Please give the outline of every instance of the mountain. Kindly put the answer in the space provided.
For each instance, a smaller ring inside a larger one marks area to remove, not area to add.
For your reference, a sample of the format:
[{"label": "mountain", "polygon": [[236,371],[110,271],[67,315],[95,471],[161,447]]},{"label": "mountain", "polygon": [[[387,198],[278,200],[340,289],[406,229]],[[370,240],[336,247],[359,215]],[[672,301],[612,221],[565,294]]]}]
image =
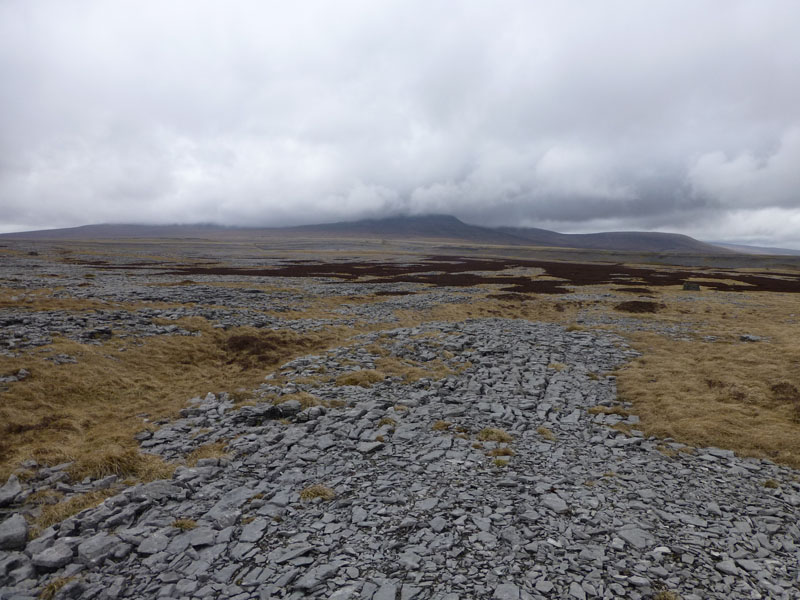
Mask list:
[{"label": "mountain", "polygon": [[654,232],[609,232],[585,234],[564,234],[542,229],[527,228],[501,227],[496,229],[523,239],[532,245],[604,250],[666,252],[686,252],[720,254],[728,251],[681,234]]},{"label": "mountain", "polygon": [[449,215],[425,215],[421,216],[398,216],[386,218],[280,228],[254,228],[226,227],[212,224],[176,225],[100,224],[69,228],[2,234],[0,238],[40,240],[68,240],[142,238],[184,238],[228,239],[266,237],[362,238],[367,237],[386,239],[435,239],[483,245],[536,246],[598,250],[708,254],[730,254],[733,250],[701,242],[685,235],[653,232],[613,232],[586,234],[565,234],[537,228],[502,227],[492,228],[469,224]]},{"label": "mountain", "polygon": [[523,239],[496,229],[467,224],[450,215],[425,215],[421,216],[401,216],[346,222],[284,228],[283,231],[307,234],[350,236],[355,237],[365,236],[395,238],[414,238],[445,239],[459,241],[468,241],[481,244],[510,245],[518,245],[525,243]]},{"label": "mountain", "polygon": [[753,246],[723,242],[708,242],[714,245],[725,249],[740,253],[755,255],[790,256],[800,256],[800,250],[783,248],[769,247]]}]

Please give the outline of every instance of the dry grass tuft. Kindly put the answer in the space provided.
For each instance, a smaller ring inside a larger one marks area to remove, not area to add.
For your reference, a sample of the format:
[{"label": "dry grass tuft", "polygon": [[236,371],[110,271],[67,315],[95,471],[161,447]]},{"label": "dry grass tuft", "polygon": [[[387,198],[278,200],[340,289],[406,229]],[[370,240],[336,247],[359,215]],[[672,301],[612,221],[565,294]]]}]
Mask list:
[{"label": "dry grass tuft", "polygon": [[40,600],[53,600],[57,594],[62,588],[75,579],[75,575],[70,577],[60,577],[55,579],[50,582],[40,591],[39,596]]},{"label": "dry grass tuft", "polygon": [[274,398],[273,403],[276,404],[281,404],[292,400],[296,400],[300,403],[302,410],[315,406],[319,406],[324,404],[318,397],[306,392],[296,392],[294,393],[281,395]]},{"label": "dry grass tuft", "polygon": [[451,427],[451,423],[443,420],[438,420],[432,426],[433,431],[446,431]]},{"label": "dry grass tuft", "polygon": [[390,417],[383,417],[378,423],[378,427],[386,426],[390,426],[393,427],[397,424],[396,420]]},{"label": "dry grass tuft", "polygon": [[680,596],[677,592],[664,590],[662,590],[653,595],[653,600],[681,600]]},{"label": "dry grass tuft", "polygon": [[516,454],[511,448],[507,447],[499,447],[491,450],[486,454],[489,456],[495,457],[506,456],[512,456]]},{"label": "dry grass tuft", "polygon": [[506,467],[509,463],[509,460],[500,458],[496,458],[493,462],[494,466],[500,468]]},{"label": "dry grass tuft", "polygon": [[86,509],[97,506],[107,498],[117,493],[118,490],[110,488],[103,490],[99,490],[78,495],[56,504],[50,504],[42,506],[42,510],[38,517],[34,519],[29,530],[29,539],[35,539],[47,528],[68,518]]},{"label": "dry grass tuft", "polygon": [[512,436],[504,430],[496,428],[483,428],[478,434],[477,438],[481,441],[491,441],[503,443],[510,443],[514,440]]},{"label": "dry grass tuft", "polygon": [[335,381],[336,385],[343,386],[358,386],[366,388],[370,387],[375,383],[383,381],[386,377],[386,373],[371,369],[366,369],[357,371],[345,373],[337,377]]},{"label": "dry grass tuft", "polygon": [[307,501],[319,498],[328,501],[333,500],[336,496],[336,492],[331,488],[320,484],[316,484],[303,489],[300,493],[300,498]]},{"label": "dry grass tuft", "polygon": [[629,416],[629,412],[623,408],[619,406],[610,407],[597,405],[599,406],[594,406],[587,409],[588,413],[593,415],[600,414],[613,414],[625,417]]},{"label": "dry grass tuft", "polygon": [[97,479],[111,475],[116,475],[122,478],[132,478],[143,481],[150,481],[170,478],[176,466],[165,462],[160,456],[142,453],[136,449],[119,446],[113,446],[94,453],[88,453],[69,467],[68,472],[73,480],[80,480],[86,477]]},{"label": "dry grass tuft", "polygon": [[197,527],[197,522],[191,519],[177,519],[172,523],[172,527],[179,529],[183,531],[188,531],[193,529]]},{"label": "dry grass tuft", "polygon": [[537,428],[537,432],[540,436],[549,441],[556,441],[557,438],[553,432],[548,427],[541,426]]},{"label": "dry grass tuft", "polygon": [[226,441],[219,441],[199,446],[188,455],[186,457],[186,464],[191,467],[196,466],[197,462],[202,459],[213,458],[218,459],[223,458],[227,458],[230,456],[226,451]]},{"label": "dry grass tuft", "polygon": [[418,363],[408,360],[404,360],[394,357],[385,357],[377,360],[376,365],[381,372],[391,376],[395,376],[402,377],[406,383],[412,383],[424,378],[428,378],[436,380],[442,379],[456,372],[438,359],[422,363]]}]

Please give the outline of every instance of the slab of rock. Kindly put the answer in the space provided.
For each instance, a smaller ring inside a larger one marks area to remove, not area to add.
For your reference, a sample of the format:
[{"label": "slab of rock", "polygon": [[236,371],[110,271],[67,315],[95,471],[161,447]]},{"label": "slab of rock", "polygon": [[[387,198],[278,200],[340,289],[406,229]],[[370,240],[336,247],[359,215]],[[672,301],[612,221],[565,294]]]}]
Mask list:
[{"label": "slab of rock", "polygon": [[630,528],[618,531],[617,535],[633,547],[640,550],[645,548],[653,544],[654,540],[652,535],[640,528]]},{"label": "slab of rock", "polygon": [[558,514],[565,513],[568,509],[566,502],[562,498],[556,494],[545,494],[541,500],[541,504],[545,507]]},{"label": "slab of rock", "polygon": [[52,546],[36,554],[32,557],[32,561],[35,566],[47,570],[54,570],[62,567],[72,562],[73,556],[73,550],[65,542],[59,541]]},{"label": "slab of rock", "polygon": [[117,536],[102,532],[96,534],[79,544],[78,549],[78,555],[82,562],[91,565],[100,565],[112,554],[121,541]]},{"label": "slab of rock", "polygon": [[21,514],[15,514],[1,523],[0,524],[0,549],[5,550],[12,550],[21,549],[25,547],[27,540],[28,527],[27,522]]},{"label": "slab of rock", "polygon": [[22,493],[22,488],[16,475],[12,474],[4,485],[0,489],[0,507],[7,506],[14,503],[19,495]]}]

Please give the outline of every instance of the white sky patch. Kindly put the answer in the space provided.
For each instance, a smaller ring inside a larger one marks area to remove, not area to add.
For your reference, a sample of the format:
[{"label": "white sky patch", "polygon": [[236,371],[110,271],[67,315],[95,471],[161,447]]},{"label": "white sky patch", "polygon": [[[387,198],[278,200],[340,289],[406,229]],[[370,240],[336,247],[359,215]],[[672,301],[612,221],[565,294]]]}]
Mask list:
[{"label": "white sky patch", "polygon": [[757,214],[758,238],[786,236],[782,217],[800,207],[800,4],[791,0],[744,0],[691,2],[610,0],[602,3],[507,0],[500,7],[475,0],[447,4],[408,0],[281,3],[255,1],[176,0],[168,3],[4,0],[0,8],[0,229],[43,228],[101,222],[204,222],[277,226],[398,214],[449,213],[480,224],[542,226],[563,225],[562,230],[623,229],[715,232],[715,237],[748,236],[731,214]]}]

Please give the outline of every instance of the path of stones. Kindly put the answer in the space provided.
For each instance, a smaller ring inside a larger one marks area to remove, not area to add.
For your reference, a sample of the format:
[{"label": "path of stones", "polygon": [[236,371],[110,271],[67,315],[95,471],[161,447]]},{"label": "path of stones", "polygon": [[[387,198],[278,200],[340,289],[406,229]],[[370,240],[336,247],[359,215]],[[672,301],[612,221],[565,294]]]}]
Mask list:
[{"label": "path of stones", "polygon": [[[617,406],[614,377],[604,375],[633,356],[621,339],[602,332],[568,331],[557,325],[502,319],[485,319],[398,329],[363,336],[348,346],[294,360],[256,392],[282,395],[304,390],[342,407],[304,409],[295,401],[235,408],[227,393],[192,400],[177,420],[141,440],[143,450],[178,460],[200,444],[229,439],[229,459],[202,459],[195,468],[180,466],[172,479],[134,486],[28,540],[25,519],[14,509],[31,491],[12,477],[0,491],[0,506],[5,506],[0,529],[0,598],[33,598],[52,580],[67,581],[56,598],[313,598],[383,600],[498,598],[668,598],[667,589],[684,598],[800,598],[800,485],[793,470],[713,448],[667,456],[663,448],[680,449],[680,444],[646,437],[634,429],[638,418],[586,412],[595,405]],[[327,380],[349,371],[373,368],[375,357],[366,349],[377,343],[397,357],[424,362],[444,356],[454,375],[408,383],[394,377],[367,388],[308,382],[323,370]],[[385,299],[410,306],[464,300],[463,291],[434,290],[429,297],[420,285],[417,295]],[[334,499],[302,499],[299,492],[318,483],[335,491]],[[511,435],[511,442],[478,441],[484,429],[499,429]],[[43,468],[34,482],[60,482],[63,472]],[[111,485],[114,477],[72,488],[74,492]],[[634,428],[629,436],[610,427],[623,420]],[[489,457],[491,449],[511,447],[513,456]],[[121,299],[120,285],[94,289]],[[180,518],[198,523],[187,531],[173,525]],[[248,310],[241,312],[216,315],[237,323]],[[25,325],[10,309],[0,317]],[[249,307],[247,290],[240,290],[241,307]],[[143,334],[183,333],[144,328]],[[778,489],[763,486],[770,479],[782,482]],[[378,304],[376,315],[391,314]]]}]

